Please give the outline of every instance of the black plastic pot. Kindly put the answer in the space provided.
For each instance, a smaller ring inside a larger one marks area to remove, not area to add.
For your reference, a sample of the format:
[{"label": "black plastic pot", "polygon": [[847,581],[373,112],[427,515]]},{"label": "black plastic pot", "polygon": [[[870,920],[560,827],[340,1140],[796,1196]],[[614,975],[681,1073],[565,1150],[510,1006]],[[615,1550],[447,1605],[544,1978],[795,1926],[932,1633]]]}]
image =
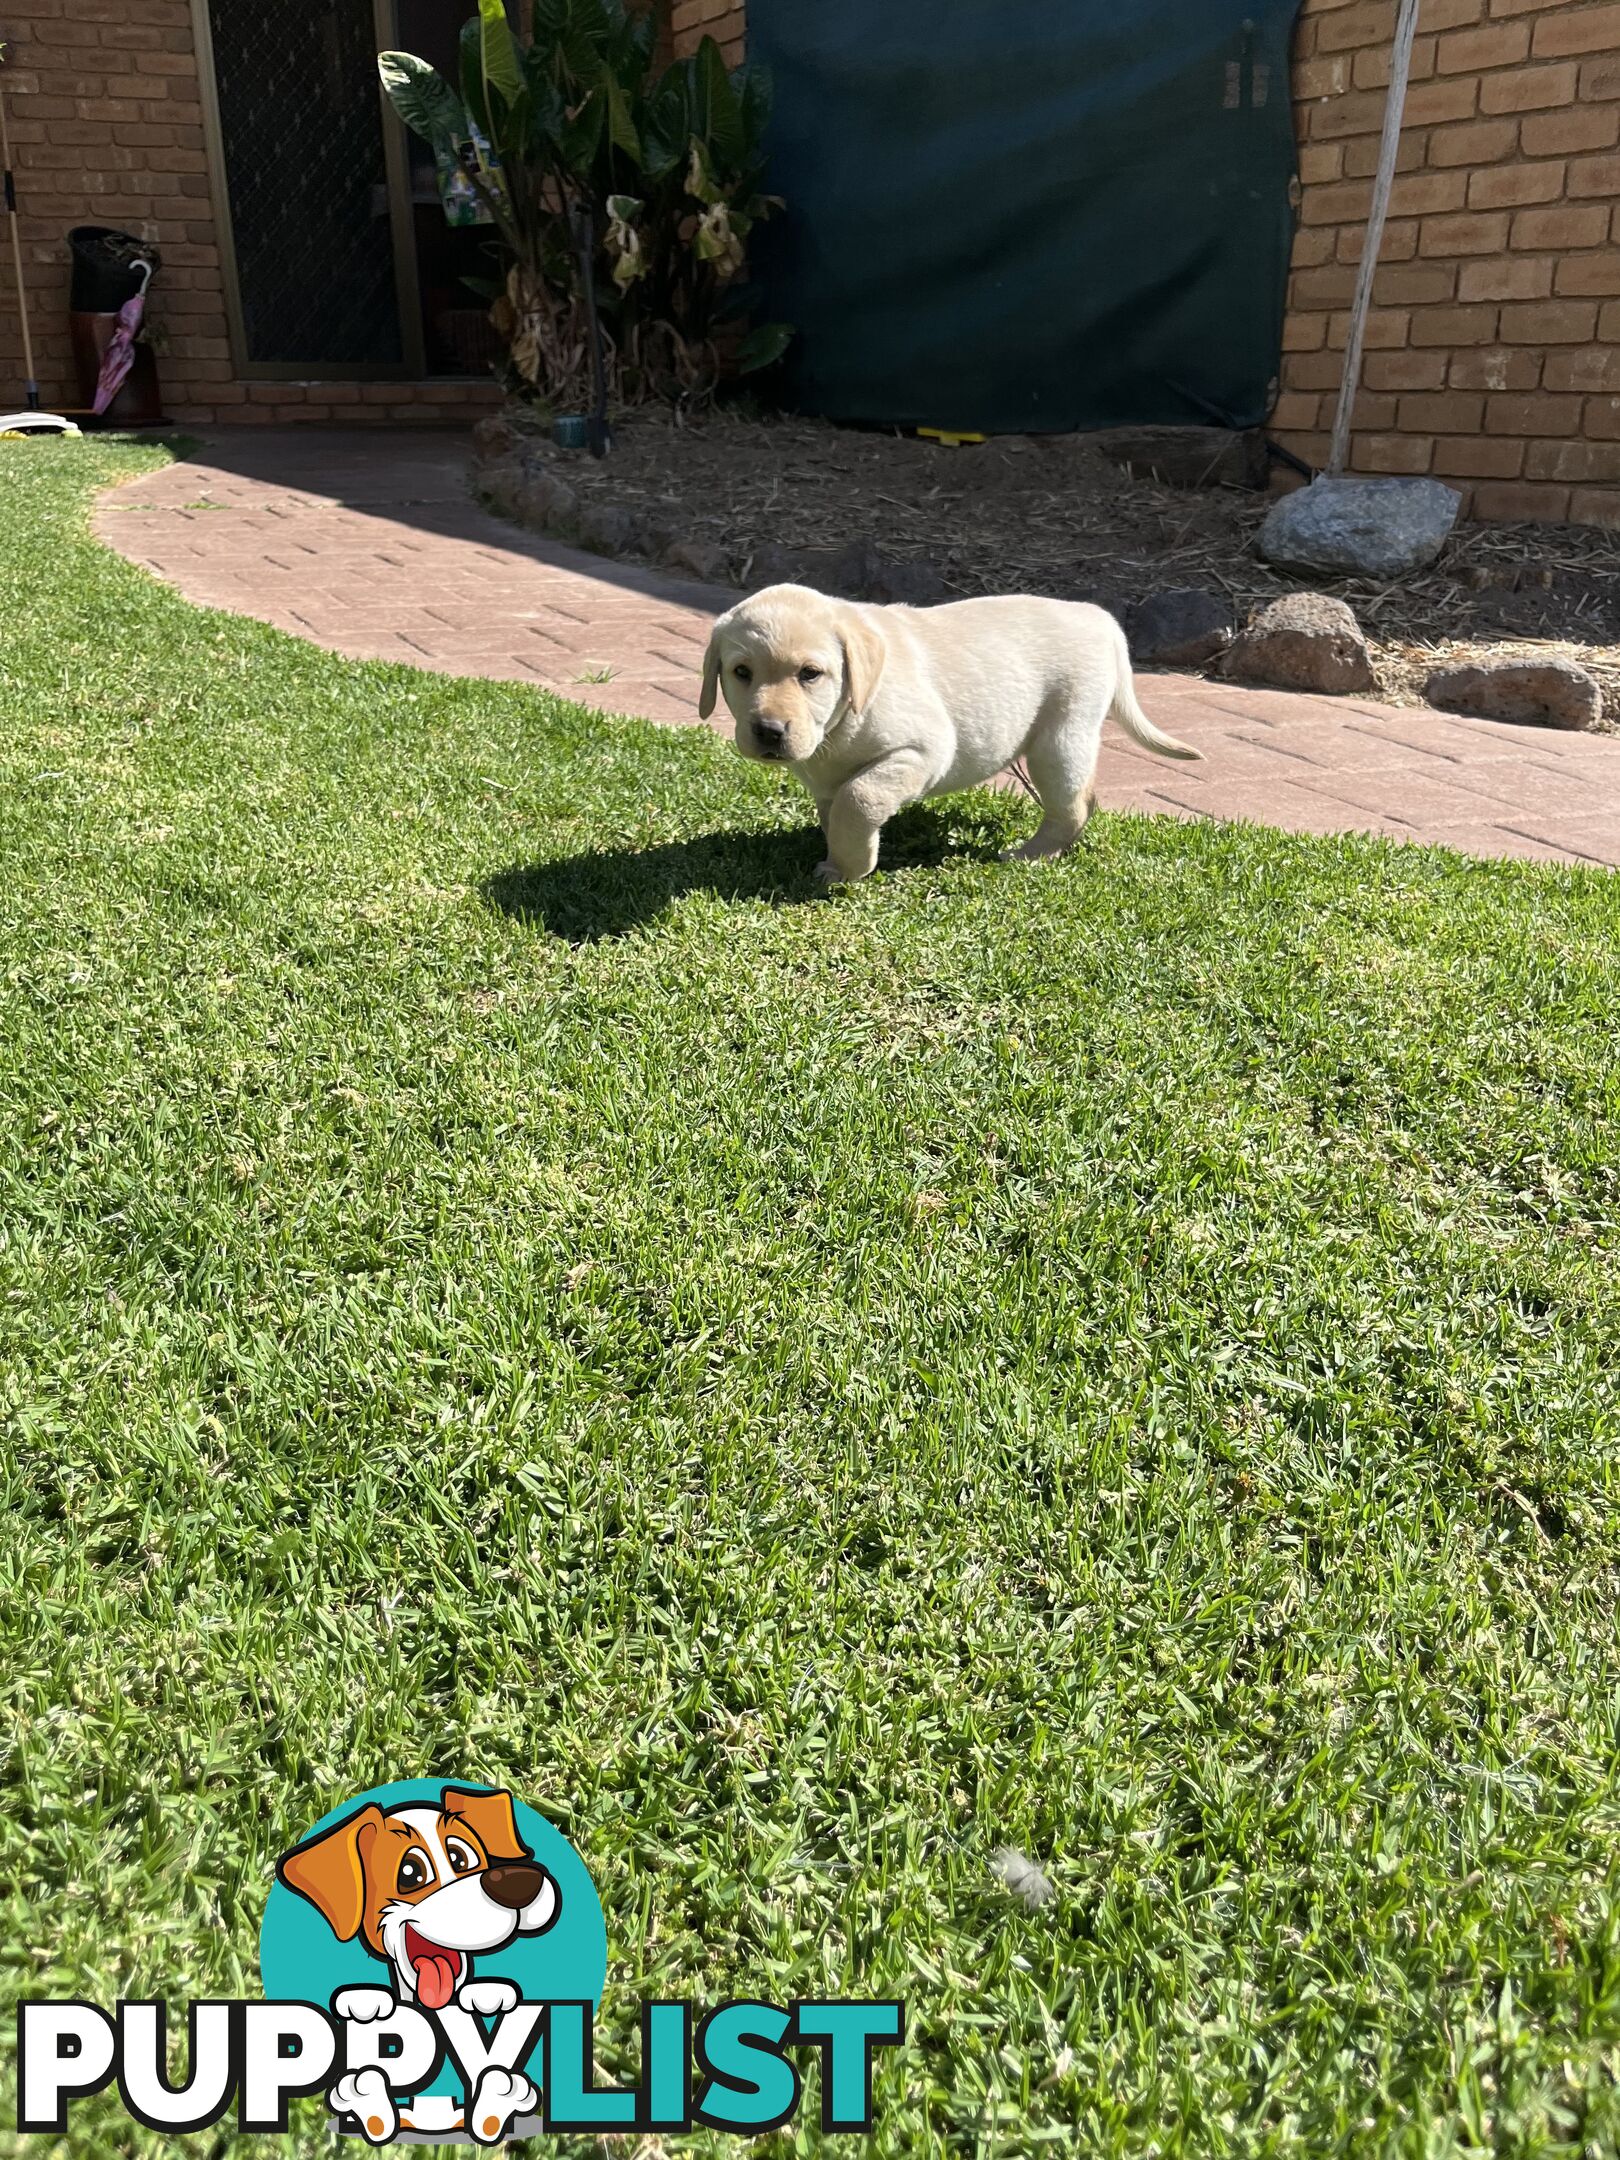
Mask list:
[{"label": "black plastic pot", "polygon": [[110,228],[84,225],[69,231],[72,265],[69,310],[80,314],[113,314],[141,289],[142,273],[130,264],[136,256],[150,264],[154,272],[161,266],[157,249],[133,235]]}]

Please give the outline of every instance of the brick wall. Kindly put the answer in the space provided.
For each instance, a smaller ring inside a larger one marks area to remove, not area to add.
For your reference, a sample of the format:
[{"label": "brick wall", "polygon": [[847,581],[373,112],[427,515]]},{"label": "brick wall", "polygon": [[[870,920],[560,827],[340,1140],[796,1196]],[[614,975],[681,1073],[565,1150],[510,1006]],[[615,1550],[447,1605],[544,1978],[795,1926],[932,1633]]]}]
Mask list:
[{"label": "brick wall", "polygon": [[[1363,472],[1433,473],[1468,491],[1478,516],[1620,522],[1620,0],[1423,0],[1398,171],[1373,296],[1362,390],[1354,418],[1352,467]],[[1306,0],[1296,51],[1295,90],[1303,190],[1275,433],[1313,462],[1325,456],[1381,123],[1395,0]]]},{"label": "brick wall", "polygon": [[[109,223],[154,241],[164,257],[150,312],[170,348],[158,358],[166,409],[176,420],[459,420],[495,400],[493,384],[331,383],[246,383],[234,379],[188,0],[17,0],[5,11],[6,57],[2,78],[19,200],[36,368],[46,406],[78,402],[67,332],[68,271],[65,232],[77,223]],[[25,372],[9,249],[0,258],[0,411],[21,407]]]},{"label": "brick wall", "polygon": [[[1620,0],[1423,0],[1396,187],[1383,246],[1352,448],[1354,470],[1440,475],[1465,492],[1478,516],[1620,522]],[[1396,0],[1305,0],[1296,47],[1295,86],[1303,193],[1274,433],[1308,460],[1325,458],[1383,111]],[[741,0],[673,0],[677,35],[691,41],[706,27],[740,50]]]},{"label": "brick wall", "polygon": [[690,53],[704,34],[712,35],[720,45],[728,64],[737,65],[743,57],[745,22],[744,0],[669,0],[674,47],[677,54]]},{"label": "brick wall", "polygon": [[[1620,520],[1620,0],[1423,0],[1397,185],[1381,261],[1351,460],[1358,471],[1434,472],[1466,490],[1480,516]],[[165,256],[153,312],[169,336],[161,368],[168,407],[178,419],[460,419],[494,397],[491,384],[245,383],[233,379],[187,0],[22,0],[10,12],[7,81],[39,371],[48,401],[70,402],[64,231],[75,222],[115,222],[156,240]],[[1275,433],[1307,459],[1324,456],[1377,143],[1396,0],[1305,0],[1294,68],[1303,191]],[[734,62],[743,50],[742,0],[667,0],[675,49],[688,51],[707,30]],[[22,363],[10,278],[0,266],[0,409],[20,393]]]}]

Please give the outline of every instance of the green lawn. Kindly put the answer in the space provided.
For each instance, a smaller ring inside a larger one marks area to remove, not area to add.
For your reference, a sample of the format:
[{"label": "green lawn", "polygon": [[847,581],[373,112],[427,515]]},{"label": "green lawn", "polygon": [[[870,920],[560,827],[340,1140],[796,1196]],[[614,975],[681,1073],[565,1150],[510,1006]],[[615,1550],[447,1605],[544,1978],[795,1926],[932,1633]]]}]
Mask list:
[{"label": "green lawn", "polygon": [[[1105,815],[1061,866],[999,866],[1030,806],[978,795],[903,822],[880,878],[820,901],[803,798],[714,739],[596,718],[522,689],[342,662],[246,621],[195,611],[85,538],[86,491],[146,466],[148,450],[0,445],[0,1416],[5,1524],[0,1932],[4,1992],[178,1999],[250,1989],[270,1859],[324,1810],[371,1781],[435,1772],[507,1781],[574,1837],[603,1891],[611,1944],[600,2063],[629,2075],[642,1995],[903,1994],[912,2035],[877,2078],[880,2155],[1613,2153],[1620,2148],[1620,1477],[1616,1471],[1618,886],[1604,875]],[[101,2100],[66,2144],[83,2155],[159,2149]],[[991,1872],[1004,1842],[1043,1862],[1057,1895],[1030,1913]],[[297,2151],[323,2148],[321,2113],[304,2106]],[[828,2150],[810,2125],[760,2150]]]}]

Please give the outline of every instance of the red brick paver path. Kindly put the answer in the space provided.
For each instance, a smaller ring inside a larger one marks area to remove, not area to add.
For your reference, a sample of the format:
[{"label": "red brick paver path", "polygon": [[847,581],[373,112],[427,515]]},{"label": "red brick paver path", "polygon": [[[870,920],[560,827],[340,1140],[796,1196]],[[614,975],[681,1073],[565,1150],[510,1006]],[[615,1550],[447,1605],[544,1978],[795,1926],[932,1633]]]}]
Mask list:
[{"label": "red brick paver path", "polygon": [[[196,455],[103,496],[95,519],[102,538],[197,601],[252,615],[351,657],[397,660],[446,672],[531,682],[606,711],[692,724],[709,619],[733,594],[555,546],[482,512],[467,497],[465,438],[433,434],[264,429],[218,437]],[[1110,732],[1098,784],[1102,807],[1245,819],[1303,832],[1368,831],[1477,853],[1620,865],[1620,740],[1508,726],[1355,700],[1313,698],[1175,676],[1143,676],[1139,690],[1150,716],[1204,751],[1206,763],[1189,767],[1154,758]]]}]

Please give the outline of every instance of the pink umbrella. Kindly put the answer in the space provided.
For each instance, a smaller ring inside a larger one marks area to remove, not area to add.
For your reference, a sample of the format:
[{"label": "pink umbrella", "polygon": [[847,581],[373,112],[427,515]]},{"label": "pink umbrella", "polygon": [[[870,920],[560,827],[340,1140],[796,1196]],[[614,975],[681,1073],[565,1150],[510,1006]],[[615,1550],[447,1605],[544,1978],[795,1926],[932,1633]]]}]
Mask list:
[{"label": "pink umbrella", "polygon": [[101,362],[92,410],[97,415],[104,413],[113,401],[133,366],[135,337],[143,320],[146,289],[152,274],[151,264],[137,257],[128,266],[143,273],[141,287],[117,312],[116,325]]}]

